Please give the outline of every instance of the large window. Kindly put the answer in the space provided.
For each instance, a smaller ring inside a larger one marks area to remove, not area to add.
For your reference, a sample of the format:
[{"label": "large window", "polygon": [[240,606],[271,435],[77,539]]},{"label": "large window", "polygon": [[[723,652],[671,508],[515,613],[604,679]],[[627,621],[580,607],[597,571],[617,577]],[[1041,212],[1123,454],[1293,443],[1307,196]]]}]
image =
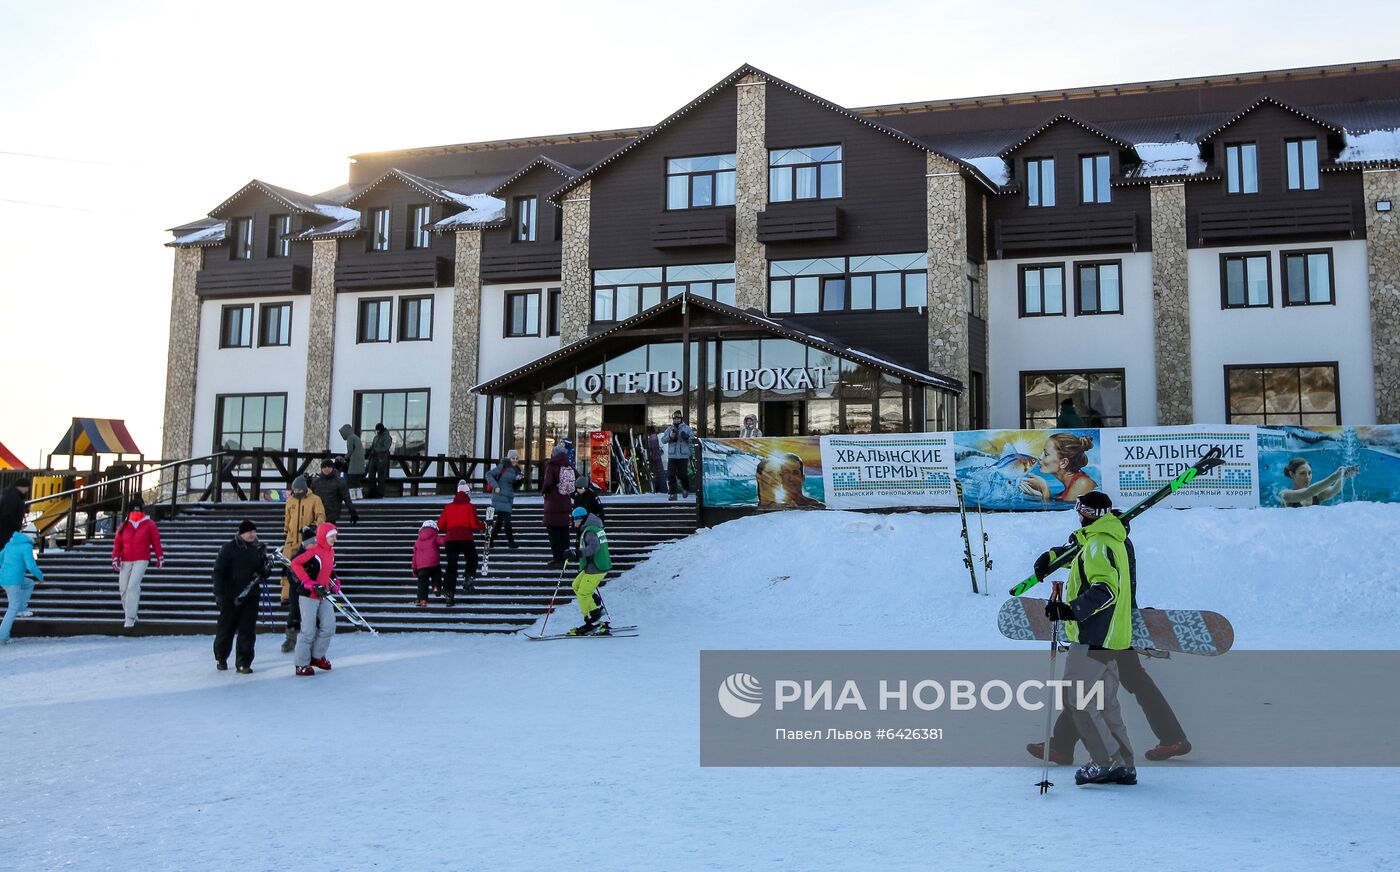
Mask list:
[{"label": "large window", "polygon": [[1253,143],[1240,143],[1225,146],[1227,179],[1227,193],[1258,193],[1257,145]]},{"label": "large window", "polygon": [[1221,255],[1222,295],[1222,308],[1268,307],[1272,305],[1270,256],[1266,253]]},{"label": "large window", "polygon": [[903,254],[771,261],[769,271],[769,310],[772,315],[826,312],[915,309],[927,306],[927,253]]},{"label": "large window", "polygon": [[411,389],[410,390],[360,391],[355,394],[354,425],[366,447],[373,441],[376,424],[383,423],[393,438],[392,454],[425,454],[427,449],[429,410],[429,389]]},{"label": "large window", "polygon": [[516,197],[514,203],[514,241],[521,242],[536,242],[537,234],[538,200],[536,196]]},{"label": "large window", "polygon": [[1336,363],[1225,366],[1227,424],[1333,426],[1341,424]]},{"label": "large window", "polygon": [[839,198],[843,195],[842,147],[837,145],[773,150],[769,150],[769,202],[782,202],[794,200],[828,199]]},{"label": "large window", "polygon": [[269,346],[289,346],[292,311],[292,303],[269,303],[260,305],[259,345],[264,347]]},{"label": "large window", "polygon": [[736,302],[733,263],[650,267],[594,271],[593,318],[595,322],[622,321],[682,293],[687,293],[733,306]]},{"label": "large window", "polygon": [[428,341],[432,339],[434,299],[431,295],[402,297],[399,302],[399,341]]},{"label": "large window", "polygon": [[215,450],[250,450],[261,448],[280,451],[284,449],[286,393],[272,394],[251,394],[221,395],[216,398]]},{"label": "large window", "polygon": [[1055,203],[1055,161],[1051,158],[1032,158],[1025,161],[1026,177],[1027,205],[1034,207],[1053,207]]},{"label": "large window", "polygon": [[391,341],[392,298],[364,299],[359,302],[358,317],[357,343],[386,343]]},{"label": "large window", "polygon": [[1022,265],[1019,270],[1019,313],[1021,317],[1060,316],[1065,315],[1064,282],[1064,266],[1060,264]]},{"label": "large window", "polygon": [[291,241],[288,237],[291,232],[291,216],[286,214],[270,215],[268,231],[268,257],[289,257]]},{"label": "large window", "polygon": [[1319,164],[1318,139],[1293,139],[1285,141],[1285,150],[1288,190],[1316,190],[1319,186]]},{"label": "large window", "polygon": [[431,241],[429,228],[432,222],[431,217],[431,206],[423,204],[410,206],[409,211],[409,224],[408,249],[425,249],[430,247]]},{"label": "large window", "polygon": [[562,294],[560,288],[548,288],[547,293],[548,300],[547,311],[547,336],[559,336],[561,332],[561,314]]},{"label": "large window", "polygon": [[235,260],[252,260],[254,253],[253,230],[253,222],[251,217],[233,218],[230,223],[231,236],[230,241],[230,257]]},{"label": "large window", "polygon": [[1334,304],[1334,277],[1331,250],[1287,252],[1282,253],[1283,275],[1283,305],[1288,306]]},{"label": "large window", "polygon": [[220,339],[220,348],[251,348],[253,343],[253,305],[223,306],[221,314]]},{"label": "large window", "polygon": [[371,231],[369,245],[370,251],[388,251],[390,247],[390,210],[386,208],[374,208],[369,211],[369,223]]},{"label": "large window", "polygon": [[539,336],[540,292],[536,290],[528,291],[507,293],[505,299],[505,325],[504,336],[509,337]]},{"label": "large window", "polygon": [[1081,427],[1122,427],[1126,425],[1124,371],[1118,370],[1089,370],[1073,372],[1022,372],[1022,427],[1029,429],[1043,429]]},{"label": "large window", "polygon": [[1109,203],[1111,199],[1110,184],[1110,158],[1108,154],[1081,156],[1081,194],[1083,203]]},{"label": "large window", "polygon": [[1121,261],[1105,262],[1083,262],[1075,264],[1076,282],[1076,315],[1122,314]]},{"label": "large window", "polygon": [[670,159],[667,163],[667,209],[674,210],[734,205],[736,156],[732,154],[713,155]]}]

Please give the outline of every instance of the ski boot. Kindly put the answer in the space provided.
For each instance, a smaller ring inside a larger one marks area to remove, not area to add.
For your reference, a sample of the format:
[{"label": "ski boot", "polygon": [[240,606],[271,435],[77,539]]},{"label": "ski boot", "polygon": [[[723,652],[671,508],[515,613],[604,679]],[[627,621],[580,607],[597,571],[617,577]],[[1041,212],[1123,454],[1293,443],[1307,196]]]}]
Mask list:
[{"label": "ski boot", "polygon": [[1161,743],[1144,753],[1148,760],[1154,761],[1161,761],[1176,757],[1185,755],[1190,753],[1192,749],[1191,743],[1184,739],[1178,742],[1169,744]]},{"label": "ski boot", "polygon": [[602,621],[597,626],[592,635],[601,636],[607,636],[611,635],[610,621]]},{"label": "ski boot", "polygon": [[[1058,752],[1052,745],[1049,758],[1049,762],[1054,765],[1073,765],[1073,753],[1066,754],[1062,752]],[[1044,743],[1030,743],[1025,747],[1029,754],[1037,759],[1044,761],[1045,757],[1044,752]]]},{"label": "ski boot", "polygon": [[1135,785],[1137,780],[1135,767],[1131,766],[1116,765],[1112,763],[1106,765],[1091,762],[1078,770],[1075,775],[1075,781],[1077,785],[1093,784],[1112,784]]},{"label": "ski boot", "polygon": [[314,668],[308,665],[309,666],[299,666],[295,667],[295,674],[298,676],[314,676],[315,672]]},{"label": "ski boot", "polygon": [[329,671],[332,669],[332,665],[330,661],[324,657],[312,658],[311,663],[312,667],[325,671]]},{"label": "ski boot", "polygon": [[603,613],[601,608],[595,608],[586,616],[583,624],[568,631],[568,635],[573,636],[585,636],[595,634],[600,627],[607,627],[606,621],[600,624]]}]

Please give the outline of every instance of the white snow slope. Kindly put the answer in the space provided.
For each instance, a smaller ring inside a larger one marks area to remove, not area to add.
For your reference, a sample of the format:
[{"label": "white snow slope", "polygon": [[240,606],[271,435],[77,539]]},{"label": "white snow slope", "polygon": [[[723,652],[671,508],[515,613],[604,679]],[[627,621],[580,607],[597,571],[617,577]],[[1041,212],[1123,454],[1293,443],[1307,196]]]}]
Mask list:
[{"label": "white snow slope", "polygon": [[[533,643],[517,637],[340,635],[330,649],[335,671],[298,679],[271,635],[261,638],[253,676],[214,672],[207,638],[17,640],[0,651],[0,869],[539,869],[738,870],[1073,869],[1370,870],[1399,868],[1394,813],[1400,806],[1400,777],[1385,769],[1213,769],[1181,765],[1146,767],[1136,788],[1075,788],[1067,768],[1048,797],[1036,793],[1039,767],[994,769],[717,769],[698,766],[698,651],[711,648],[1002,648],[993,617],[1008,588],[1040,549],[1063,540],[1073,522],[1068,514],[989,515],[994,596],[971,596],[954,514],[884,516],[815,511],[742,519],[674,544],[607,589],[611,612],[644,627],[640,638]],[[1240,648],[1396,648],[1400,507],[1350,505],[1292,510],[1157,510],[1135,525],[1142,604],[1214,609],[1232,618]],[[551,630],[577,622],[572,604],[551,618]]]}]

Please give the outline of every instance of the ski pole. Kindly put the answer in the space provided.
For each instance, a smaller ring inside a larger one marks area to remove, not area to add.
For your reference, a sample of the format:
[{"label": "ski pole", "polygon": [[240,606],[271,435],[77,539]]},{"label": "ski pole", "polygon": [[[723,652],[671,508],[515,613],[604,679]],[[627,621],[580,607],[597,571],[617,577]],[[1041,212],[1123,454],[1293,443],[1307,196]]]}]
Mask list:
[{"label": "ski pole", "polygon": [[[1051,702],[1047,700],[1046,706],[1045,737],[1043,748],[1043,767],[1042,780],[1037,784],[1043,796],[1053,785],[1048,778],[1050,763],[1053,715]],[[1050,678],[1053,683],[1055,678],[1058,642],[1059,621],[1052,621],[1050,645]],[[1052,584],[1051,602],[1058,602],[1062,600],[1063,581],[1057,581]],[[1047,683],[1047,691],[1051,688]]]},{"label": "ski pole", "polygon": [[566,558],[560,573],[548,608],[546,613],[544,622],[542,624],[540,634],[543,635],[547,626],[548,620],[553,611],[562,580],[567,571],[569,560]]}]

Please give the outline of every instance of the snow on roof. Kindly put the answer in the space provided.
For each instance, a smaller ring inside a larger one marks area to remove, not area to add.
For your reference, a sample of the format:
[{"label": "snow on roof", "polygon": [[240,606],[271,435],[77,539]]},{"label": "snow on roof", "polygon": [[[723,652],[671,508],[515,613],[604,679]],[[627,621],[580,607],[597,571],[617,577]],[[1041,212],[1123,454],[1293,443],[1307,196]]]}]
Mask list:
[{"label": "snow on roof", "polygon": [[1195,142],[1176,141],[1172,142],[1144,142],[1135,144],[1134,148],[1142,163],[1130,174],[1135,178],[1150,178],[1200,174],[1206,171],[1206,162],[1201,158],[1199,146]]},{"label": "snow on roof", "polygon": [[359,214],[357,210],[329,203],[319,202],[314,204],[313,211],[338,222],[353,220],[358,220]]},{"label": "snow on roof", "polygon": [[1349,131],[1344,132],[1345,145],[1338,157],[1338,163],[1354,163],[1388,161],[1400,161],[1400,128],[1389,128],[1356,133]]},{"label": "snow on roof", "polygon": [[461,229],[469,229],[502,220],[506,217],[506,204],[503,200],[484,194],[464,195],[458,202],[468,207],[463,211],[436,222],[431,228],[434,232],[449,232]]},{"label": "snow on roof", "polygon": [[358,212],[347,209],[348,217],[333,221],[329,223],[308,229],[295,236],[297,240],[331,239],[354,235],[360,231],[360,217]]},{"label": "snow on roof", "polygon": [[1005,159],[998,156],[984,156],[982,157],[962,158],[965,162],[973,166],[995,184],[999,186],[1005,186],[1010,181],[1010,169]]},{"label": "snow on roof", "polygon": [[188,246],[211,245],[224,241],[226,234],[226,221],[214,221],[194,230],[176,236],[169,246]]}]

